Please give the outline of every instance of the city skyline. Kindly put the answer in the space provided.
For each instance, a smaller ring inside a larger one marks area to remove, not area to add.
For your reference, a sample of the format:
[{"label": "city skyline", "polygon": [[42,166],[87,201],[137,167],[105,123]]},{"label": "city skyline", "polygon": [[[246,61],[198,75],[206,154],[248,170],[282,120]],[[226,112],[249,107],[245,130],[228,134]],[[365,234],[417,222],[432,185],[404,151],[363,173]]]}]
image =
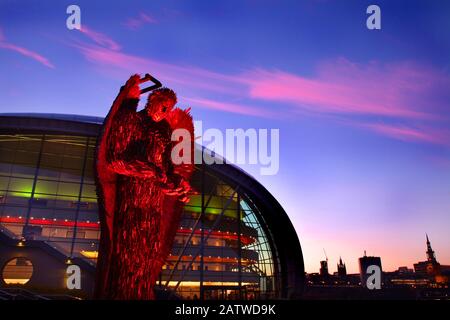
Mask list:
[{"label": "city skyline", "polygon": [[[338,272],[338,266],[342,262],[346,266],[348,261],[340,256],[334,260],[330,260],[324,249],[324,258],[320,261],[327,261],[329,274],[333,274]],[[414,264],[420,261],[424,261],[429,260],[428,252],[429,253],[428,249],[423,251],[425,253],[423,257],[418,257],[416,261],[410,264],[400,265],[393,269],[385,270],[383,269],[384,272],[390,272],[397,271],[399,268],[406,267],[409,269],[413,269]],[[376,256],[378,255],[370,253],[368,255],[366,250],[364,250],[362,255],[358,258],[365,256]],[[306,273],[318,273],[320,268],[319,260],[317,264],[319,269],[312,271]],[[357,270],[353,272],[347,272],[347,274],[359,274],[361,270]],[[426,238],[426,244],[428,245],[430,241],[428,235],[429,234],[425,234]],[[435,260],[439,262],[439,260],[436,256],[435,251],[432,251],[435,256]],[[382,265],[383,263],[383,258],[384,257],[380,256]],[[447,262],[443,261],[444,265]],[[329,267],[333,265],[335,267]]]},{"label": "city skyline", "polygon": [[317,272],[324,247],[333,266],[341,255],[349,273],[358,273],[357,260],[366,249],[369,255],[381,256],[384,270],[394,270],[401,266],[411,266],[425,255],[422,235],[428,232],[439,262],[450,263],[450,236],[448,232],[450,221],[450,95],[449,43],[442,40],[450,38],[450,4],[419,1],[378,1],[382,14],[382,30],[369,31],[365,26],[367,1],[334,2],[325,0],[276,3],[268,1],[178,3],[173,1],[161,3],[104,4],[78,1],[82,16],[82,31],[66,29],[67,3],[4,2],[0,4],[0,80],[1,112],[35,112],[64,113],[105,116],[120,87],[132,73],[151,72],[178,93],[180,107],[190,106],[195,120],[202,120],[205,128],[280,128],[280,170],[276,176],[261,176],[257,166],[245,165],[241,166],[265,186],[284,207],[297,231],[303,251],[306,272]]}]

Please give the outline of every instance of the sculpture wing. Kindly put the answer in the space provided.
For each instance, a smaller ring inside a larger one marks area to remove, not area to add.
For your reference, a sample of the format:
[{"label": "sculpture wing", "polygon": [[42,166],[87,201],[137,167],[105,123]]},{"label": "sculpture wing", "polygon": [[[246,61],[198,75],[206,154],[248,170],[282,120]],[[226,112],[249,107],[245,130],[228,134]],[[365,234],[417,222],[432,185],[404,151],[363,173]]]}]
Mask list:
[{"label": "sculpture wing", "polygon": [[107,147],[108,147],[111,130],[112,125],[121,106],[125,98],[125,91],[121,89],[121,91],[115,100],[109,112],[104,121],[101,134],[99,135],[97,147],[96,170],[97,182],[100,187],[97,191],[102,194],[98,194],[100,202],[99,204],[100,218],[104,220],[107,228],[102,230],[108,230],[108,237],[111,239],[115,205],[115,198],[117,174],[108,168],[107,161]]},{"label": "sculpture wing", "polygon": [[109,273],[109,262],[112,246],[112,235],[115,207],[117,174],[110,170],[107,165],[107,148],[110,136],[112,124],[125,98],[125,91],[122,86],[121,91],[114,101],[110,110],[104,121],[97,143],[96,153],[95,174],[97,189],[99,216],[102,231],[100,239],[99,249],[99,253],[97,264],[97,273],[95,287],[95,293],[96,298],[103,298],[105,294],[105,290]]}]

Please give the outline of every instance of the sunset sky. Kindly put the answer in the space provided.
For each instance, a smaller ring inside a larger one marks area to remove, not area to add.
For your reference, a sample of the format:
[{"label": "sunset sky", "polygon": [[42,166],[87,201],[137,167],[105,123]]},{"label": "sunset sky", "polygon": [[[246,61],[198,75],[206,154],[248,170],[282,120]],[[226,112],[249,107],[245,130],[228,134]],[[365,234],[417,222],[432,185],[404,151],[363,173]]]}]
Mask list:
[{"label": "sunset sky", "polygon": [[[178,93],[180,107],[191,107],[194,119],[203,121],[203,128],[280,129],[280,171],[274,176],[261,176],[257,165],[241,166],[260,181],[282,204],[296,228],[302,247],[307,272],[317,272],[326,249],[333,273],[340,255],[351,272],[358,272],[357,259],[366,250],[369,255],[381,256],[384,270],[392,270],[425,259],[425,232],[429,235],[438,260],[445,265],[450,262],[450,1],[331,1],[326,0],[304,1],[102,1],[0,1],[0,112],[26,112],[63,113],[105,116],[120,87],[131,74],[150,72]],[[80,6],[82,30],[68,30],[66,9],[71,3]],[[381,7],[381,30],[368,30],[366,8],[375,3]]]}]

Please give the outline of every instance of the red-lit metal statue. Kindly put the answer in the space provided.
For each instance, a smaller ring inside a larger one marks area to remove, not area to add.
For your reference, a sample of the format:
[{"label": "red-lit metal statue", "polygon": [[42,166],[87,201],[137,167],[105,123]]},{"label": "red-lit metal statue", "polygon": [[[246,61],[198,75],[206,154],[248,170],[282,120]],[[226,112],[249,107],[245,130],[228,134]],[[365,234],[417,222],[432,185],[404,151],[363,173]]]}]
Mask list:
[{"label": "red-lit metal statue", "polygon": [[[189,180],[193,172],[193,137],[189,141],[191,159],[190,163],[174,164],[171,157],[173,147],[177,142],[171,139],[174,130],[180,128],[186,129],[193,136],[193,122],[188,110],[182,110],[174,107],[177,101],[175,93],[171,89],[161,88],[160,82],[147,74],[142,80],[138,75],[132,76],[122,88],[104,122],[102,134],[99,139],[96,158],[96,172],[101,228],[101,235],[97,271],[96,289],[95,296],[101,299],[154,299],[153,288],[167,256],[171,249],[184,204],[189,201],[187,194],[190,189]],[[137,112],[140,93],[152,90],[144,110]],[[138,84],[151,79],[156,85],[141,91]]]}]

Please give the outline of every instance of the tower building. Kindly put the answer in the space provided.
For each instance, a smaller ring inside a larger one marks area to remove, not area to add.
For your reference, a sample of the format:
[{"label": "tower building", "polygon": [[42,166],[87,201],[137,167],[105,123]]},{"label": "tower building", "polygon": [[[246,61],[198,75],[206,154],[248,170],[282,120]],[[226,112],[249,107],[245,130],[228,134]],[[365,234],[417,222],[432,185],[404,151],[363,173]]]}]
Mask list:
[{"label": "tower building", "polygon": [[440,274],[441,268],[440,263],[437,261],[434,250],[432,248],[431,243],[427,234],[426,235],[426,241],[427,249],[426,253],[427,259],[426,261],[421,261],[415,264],[414,265],[414,269],[415,271],[418,275],[427,276],[433,277]]},{"label": "tower building", "polygon": [[347,275],[346,268],[345,262],[344,264],[341,257],[340,256],[339,263],[337,265],[337,269],[338,275],[339,277],[343,277]]}]

